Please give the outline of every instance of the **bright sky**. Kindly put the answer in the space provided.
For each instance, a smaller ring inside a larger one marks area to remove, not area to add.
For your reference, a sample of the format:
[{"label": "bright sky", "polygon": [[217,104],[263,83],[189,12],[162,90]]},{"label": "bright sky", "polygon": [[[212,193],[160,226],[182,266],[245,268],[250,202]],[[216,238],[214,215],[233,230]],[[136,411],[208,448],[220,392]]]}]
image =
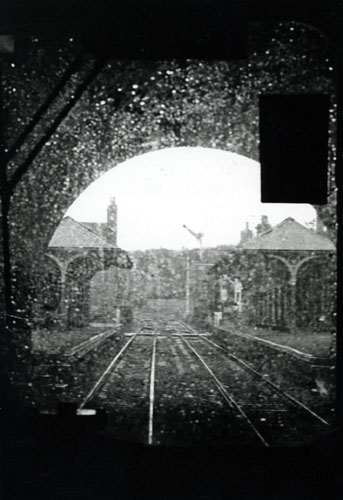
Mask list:
[{"label": "bright sky", "polygon": [[114,167],[90,185],[73,203],[66,214],[79,221],[97,222],[106,222],[106,212],[110,197],[115,196],[118,208],[118,245],[126,250],[157,248],[179,249],[197,247],[197,240],[182,227],[184,223],[195,232],[204,232],[203,245],[209,247],[224,244],[237,244],[247,221],[254,230],[262,215],[267,215],[271,224],[275,225],[288,217],[292,217],[302,224],[314,219],[316,214],[313,206],[302,204],[265,204],[260,202],[260,167],[258,162],[236,154],[216,149],[180,147],[160,150],[147,153],[124,162]]}]

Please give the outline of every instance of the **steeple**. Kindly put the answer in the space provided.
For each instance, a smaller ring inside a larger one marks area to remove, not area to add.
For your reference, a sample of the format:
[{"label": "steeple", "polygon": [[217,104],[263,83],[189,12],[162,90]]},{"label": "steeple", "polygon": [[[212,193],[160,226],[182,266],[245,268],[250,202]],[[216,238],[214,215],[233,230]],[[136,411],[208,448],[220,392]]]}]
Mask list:
[{"label": "steeple", "polygon": [[117,207],[115,197],[111,197],[109,205],[107,209],[107,217],[106,236],[108,241],[114,245],[117,245]]}]

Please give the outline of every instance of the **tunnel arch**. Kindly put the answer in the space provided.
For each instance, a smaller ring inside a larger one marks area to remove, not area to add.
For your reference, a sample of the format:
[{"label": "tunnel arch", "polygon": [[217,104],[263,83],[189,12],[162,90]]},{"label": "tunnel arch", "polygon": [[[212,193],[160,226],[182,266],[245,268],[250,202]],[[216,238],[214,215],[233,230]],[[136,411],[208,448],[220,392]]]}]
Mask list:
[{"label": "tunnel arch", "polygon": [[[49,239],[68,206],[93,180],[116,164],[142,153],[163,147],[202,146],[237,152],[256,159],[258,155],[258,94],[269,92],[326,92],[334,96],[333,82],[327,68],[331,62],[329,44],[312,28],[299,23],[274,24],[264,27],[263,33],[257,34],[257,42],[253,42],[250,57],[245,61],[163,61],[144,66],[143,61],[109,61],[76,106],[63,122],[16,187],[12,199],[10,218],[13,248],[13,261],[22,260],[28,268],[28,275],[35,275]],[[58,44],[50,46],[48,38],[46,48],[39,45],[42,55],[40,62],[46,63],[48,55],[52,61],[58,52]],[[29,55],[24,65],[33,66],[37,40],[29,42]],[[22,89],[15,68],[12,72],[18,96],[32,89]],[[308,76],[306,88],[294,77],[300,69]],[[286,78],[280,79],[273,74],[274,65]],[[312,65],[322,70],[323,77],[319,81]],[[63,52],[64,63],[69,62],[73,53]],[[316,49],[311,52],[306,49],[306,44]],[[51,79],[59,75],[51,71]],[[24,246],[22,235],[27,235]],[[109,80],[113,84],[109,91]],[[44,73],[44,65],[39,70]],[[88,70],[92,61],[88,61]],[[307,58],[301,59],[303,53]]]},{"label": "tunnel arch", "polygon": [[[94,146],[90,140],[90,150],[95,157],[89,161],[80,155],[80,141],[76,146],[65,141],[70,131],[75,133],[75,123],[86,127],[83,114],[79,113],[80,121],[76,112],[74,116],[70,116],[57,135],[45,149],[33,166],[37,170],[27,174],[13,198],[11,221],[13,252],[25,262],[29,261],[28,279],[39,267],[35,259],[43,255],[44,249],[66,208],[77,195],[111,164]],[[195,134],[186,141],[179,133],[183,123],[170,123],[166,120],[161,122],[162,126],[151,127],[158,138],[150,137],[146,141],[140,140],[136,132],[130,145],[120,133],[116,150],[117,166],[124,159],[135,157],[139,153],[145,153],[161,146],[167,147],[184,146],[193,147],[199,145]],[[227,121],[216,116],[217,121],[222,130],[222,137],[217,136],[208,142],[202,136],[202,130],[195,130],[200,135],[200,145],[215,148],[221,146],[229,151],[239,151],[234,143],[229,144],[226,135],[230,128]],[[263,71],[267,70],[264,85],[259,86],[261,91],[292,92],[303,91],[300,86],[293,84],[283,87],[270,77],[273,69],[269,71],[266,65],[262,63]],[[144,136],[144,120],[136,120],[140,112],[132,98],[128,98],[123,112],[127,114],[122,123],[129,124],[133,118],[135,128],[141,128]],[[311,78],[307,81],[307,91],[316,92],[325,90],[332,93],[332,88],[323,75],[321,83],[316,85]],[[253,142],[253,148],[258,145],[258,136],[253,137],[249,129],[244,137],[245,148],[249,149],[249,140]],[[256,126],[256,106],[244,113],[245,118]],[[244,132],[238,123],[234,123],[236,137],[240,137],[240,132]],[[54,149],[67,152],[66,158],[55,154]],[[92,101],[87,96],[81,105],[87,107]],[[49,216],[44,214],[40,217],[40,209],[50,210]],[[97,108],[98,115],[101,119],[101,103]],[[180,105],[180,109],[188,102],[185,98]],[[87,136],[82,136],[84,143],[88,145]],[[225,73],[225,63],[219,70]],[[283,64],[282,58],[278,58],[278,63]],[[257,81],[256,74],[250,79]],[[159,107],[164,102],[161,96]],[[99,150],[103,149],[103,144],[99,144]],[[279,73],[285,76],[285,69]],[[75,136],[69,135],[75,142]],[[166,134],[159,134],[163,129]],[[203,111],[204,116],[209,114]],[[32,198],[37,198],[32,203]],[[58,158],[62,160],[59,164]],[[102,84],[98,82],[98,87]],[[240,147],[244,150],[244,145]]]}]

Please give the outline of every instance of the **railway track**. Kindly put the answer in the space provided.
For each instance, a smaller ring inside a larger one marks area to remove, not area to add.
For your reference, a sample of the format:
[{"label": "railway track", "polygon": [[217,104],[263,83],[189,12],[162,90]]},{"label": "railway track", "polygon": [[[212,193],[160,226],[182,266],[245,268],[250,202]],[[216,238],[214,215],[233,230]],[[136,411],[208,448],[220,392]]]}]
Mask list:
[{"label": "railway track", "polygon": [[85,355],[92,351],[97,347],[103,344],[104,340],[105,341],[117,333],[119,328],[123,325],[119,324],[108,329],[100,333],[95,335],[88,339],[73,347],[69,352],[65,353],[65,357],[71,359],[69,358],[79,359],[83,358]]},{"label": "railway track", "polygon": [[86,395],[79,406],[79,409],[83,409],[87,404],[91,402],[94,397],[100,389],[105,382],[107,378],[116,367],[121,357],[129,347],[134,340],[137,334],[136,334],[131,337],[114,357],[106,368]]},{"label": "railway track", "polygon": [[328,422],[302,402],[287,392],[283,390],[270,380],[263,374],[254,369],[248,362],[236,356],[231,353],[226,349],[221,346],[210,340],[205,338],[204,340],[217,349],[224,352],[229,358],[233,360],[241,366],[242,366],[252,373],[264,383],[281,396],[285,399],[289,401],[295,406],[301,409],[326,426],[331,426]]},{"label": "railway track", "polygon": [[177,434],[187,434],[182,428],[192,427],[190,432],[198,432],[197,439],[201,442],[207,432],[219,433],[218,425],[223,427],[222,434],[227,433],[233,439],[235,435],[247,437],[248,442],[267,446],[275,444],[274,435],[281,434],[297,436],[297,417],[303,429],[305,419],[312,419],[318,426],[327,428],[330,424],[313,410],[269,380],[248,363],[214,342],[208,332],[200,332],[182,321],[161,316],[134,318],[142,326],[134,332],[126,334],[128,340],[114,356],[82,399],[78,409],[100,405],[120,414],[126,411],[131,415],[131,427],[135,429],[135,438],[150,445],[178,442]]},{"label": "railway track", "polygon": [[[157,344],[158,333],[152,330],[151,323],[145,322],[138,332],[126,333],[128,339],[118,352],[116,353],[85,395],[79,405],[78,410],[94,405],[104,405],[104,400],[108,401],[110,407],[114,405],[111,397],[108,393],[112,393],[112,386],[118,387],[114,378],[118,372],[124,374],[130,372],[136,374],[136,379],[144,383],[139,388],[139,392],[143,392],[143,400],[149,400],[147,413],[148,417],[148,443],[152,445],[153,435],[154,401],[154,396],[155,392],[154,388]],[[132,377],[127,376],[126,384],[124,384],[123,389],[124,395],[130,391],[130,383],[137,384]],[[129,403],[123,404],[124,397],[122,393],[119,403],[120,407],[126,406],[127,410],[135,405],[135,401],[131,401],[131,406]],[[135,351],[129,348],[135,343]],[[118,405],[118,393],[114,403]],[[150,367],[150,374],[147,368]]]},{"label": "railway track", "polygon": [[287,392],[283,390],[274,383],[267,378],[266,375],[259,372],[249,363],[241,358],[231,353],[228,349],[221,346],[210,339],[205,337],[206,335],[198,333],[196,330],[182,321],[178,321],[185,327],[189,326],[188,327],[190,332],[197,336],[207,343],[223,353],[238,364],[243,367],[247,370],[252,373],[266,385],[276,392],[285,399],[290,402],[295,406],[301,409],[326,426],[331,426],[328,422],[302,402]]},{"label": "railway track", "polygon": [[246,423],[262,443],[262,444],[266,446],[270,446],[268,442],[258,430],[241,406],[233,396],[225,387],[212,370],[204,359],[204,357],[200,355],[198,351],[193,347],[189,341],[184,338],[183,337],[183,341],[189,348],[201,363],[214,381],[216,386],[226,402],[228,403],[230,407],[234,407],[239,413],[243,418]]}]

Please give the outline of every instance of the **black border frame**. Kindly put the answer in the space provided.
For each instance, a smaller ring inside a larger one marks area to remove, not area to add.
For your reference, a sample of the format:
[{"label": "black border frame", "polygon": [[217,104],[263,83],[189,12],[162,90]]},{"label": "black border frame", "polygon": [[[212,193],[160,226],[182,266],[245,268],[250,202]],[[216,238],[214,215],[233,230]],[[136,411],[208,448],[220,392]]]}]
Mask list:
[{"label": "black border frame", "polygon": [[[31,421],[23,423],[28,432],[23,436],[20,432],[10,440],[5,439],[2,471],[5,475],[3,493],[11,498],[55,498],[80,499],[97,498],[220,499],[225,498],[254,499],[339,499],[343,492],[343,475],[339,465],[343,458],[342,433],[341,426],[343,411],[342,363],[343,349],[341,336],[343,327],[343,310],[338,299],[337,310],[337,429],[321,441],[307,448],[259,449],[242,448],[217,450],[211,449],[148,449],[120,443],[100,433],[87,433],[73,421],[62,415],[60,419],[33,425]],[[342,213],[343,155],[343,8],[341,0],[226,0],[186,0],[182,2],[178,0],[104,0],[100,3],[93,0],[3,0],[1,7],[0,30],[3,34],[20,34],[34,31],[65,32],[86,31],[95,26],[108,26],[108,19],[114,16],[124,19],[129,18],[127,36],[132,32],[154,12],[150,31],[145,32],[149,46],[160,46],[154,39],[154,26],[167,26],[171,11],[176,18],[185,18],[190,25],[187,36],[183,33],[181,48],[185,56],[191,57],[192,37],[199,24],[206,27],[206,14],[213,9],[220,26],[233,20],[249,21],[288,20],[304,22],[316,27],[328,37],[336,53],[337,79],[337,147],[336,180],[339,191],[337,208],[338,222],[338,287],[337,294],[340,299],[343,290]],[[9,461],[32,460],[34,456],[44,464],[44,452],[48,451],[56,457],[57,463],[65,462],[66,466],[41,478],[37,478],[17,497],[8,485],[15,481],[6,465]],[[219,30],[213,22],[211,30]]]}]

